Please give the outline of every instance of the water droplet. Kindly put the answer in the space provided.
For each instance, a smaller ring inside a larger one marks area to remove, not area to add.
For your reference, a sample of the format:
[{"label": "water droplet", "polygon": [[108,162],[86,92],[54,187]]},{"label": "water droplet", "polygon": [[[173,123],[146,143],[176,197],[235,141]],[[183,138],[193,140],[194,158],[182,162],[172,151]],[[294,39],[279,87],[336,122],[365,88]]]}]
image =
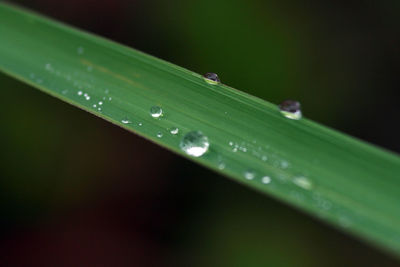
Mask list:
[{"label": "water droplet", "polygon": [[142,126],[143,125],[140,121],[138,124],[138,126]]},{"label": "water droplet", "polygon": [[78,47],[77,49],[77,53],[80,55],[84,54],[84,48],[82,47]]},{"label": "water droplet", "polygon": [[216,85],[220,83],[220,80],[217,74],[213,73],[207,73],[203,75],[204,79],[207,83],[212,85]]},{"label": "water droplet", "polygon": [[109,93],[109,89],[105,89],[104,93],[107,94]]},{"label": "water droplet", "polygon": [[49,71],[53,70],[52,69],[52,67],[50,63],[48,63],[45,65],[45,69]]},{"label": "water droplet", "polygon": [[159,138],[160,138],[164,135],[160,132],[158,132],[156,136]]},{"label": "water droplet", "polygon": [[174,127],[170,129],[170,133],[174,135],[178,134],[179,133],[179,129],[176,127]]},{"label": "water droplet", "polygon": [[129,119],[125,117],[126,118],[124,118],[120,121],[124,124],[128,124],[131,123]]},{"label": "water droplet", "polygon": [[221,170],[225,169],[226,165],[224,162],[220,162],[218,165],[218,168]]},{"label": "water droplet", "polygon": [[108,100],[111,101],[112,99],[112,97],[109,97]]},{"label": "water droplet", "polygon": [[268,176],[264,176],[264,178],[263,176],[261,180],[263,184],[269,184],[271,182],[271,178]]},{"label": "water droplet", "polygon": [[103,105],[103,103],[104,102],[100,101],[99,100],[98,105]]},{"label": "water droplet", "polygon": [[82,91],[78,91],[77,93],[80,97],[83,93]]},{"label": "water droplet", "polygon": [[207,136],[206,136],[199,131],[193,131],[188,133],[183,137],[183,138],[180,143],[180,148],[187,154],[195,157],[199,157],[206,153],[208,150],[209,146],[209,142]]},{"label": "water droplet", "polygon": [[160,118],[158,117],[162,116],[163,112],[161,107],[157,106],[152,106],[150,109],[150,113],[153,118]]},{"label": "water droplet", "polygon": [[93,104],[93,107],[96,108],[98,106],[95,104]]},{"label": "water droplet", "polygon": [[264,155],[264,156],[261,157],[262,161],[267,161],[268,159],[268,157]]},{"label": "water droplet", "polygon": [[312,189],[313,185],[311,181],[307,178],[303,176],[301,176],[293,178],[293,183],[298,186],[304,189],[308,190]]},{"label": "water droplet", "polygon": [[297,120],[301,119],[302,115],[300,103],[298,101],[290,100],[284,100],[279,106],[279,108],[281,112],[285,117],[290,119]]},{"label": "water droplet", "polygon": [[231,141],[229,143],[230,146],[233,146],[234,143]]},{"label": "water droplet", "polygon": [[252,170],[246,170],[244,173],[244,177],[249,180],[251,180],[255,178],[255,172]]}]

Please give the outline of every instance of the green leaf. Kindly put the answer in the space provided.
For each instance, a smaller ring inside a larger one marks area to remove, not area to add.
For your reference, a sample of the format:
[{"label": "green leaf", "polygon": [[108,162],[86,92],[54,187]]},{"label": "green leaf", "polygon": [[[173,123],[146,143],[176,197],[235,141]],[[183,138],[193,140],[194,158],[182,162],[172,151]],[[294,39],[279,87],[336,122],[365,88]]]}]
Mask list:
[{"label": "green leaf", "polygon": [[[217,171],[238,182],[297,207],[334,225],[396,253],[400,250],[400,195],[398,191],[400,184],[400,158],[393,154],[322,126],[307,119],[291,120],[282,115],[277,106],[222,84],[210,85],[200,75],[121,45],[5,4],[0,4],[0,70],[47,93],[139,135],[172,151]],[[201,131],[211,143],[207,152],[199,157],[190,156],[179,147],[184,136],[193,131]],[[150,110],[153,106],[162,107],[163,115],[157,118],[151,117]],[[179,129],[178,134],[172,134],[171,129]],[[153,162],[157,165],[157,154]]]}]

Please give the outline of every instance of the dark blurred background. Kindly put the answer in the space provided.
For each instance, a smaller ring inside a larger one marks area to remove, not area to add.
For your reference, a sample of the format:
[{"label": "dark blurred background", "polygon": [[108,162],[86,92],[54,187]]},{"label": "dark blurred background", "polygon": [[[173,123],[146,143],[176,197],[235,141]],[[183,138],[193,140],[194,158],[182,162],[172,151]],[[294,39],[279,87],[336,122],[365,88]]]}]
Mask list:
[{"label": "dark blurred background", "polygon": [[[400,266],[393,257],[275,200],[264,196],[198,166],[117,127],[0,74],[1,95],[0,100],[0,219],[0,266]],[[399,88],[400,38],[400,0],[367,1],[347,0],[326,1],[316,0],[301,1],[257,0],[101,0],[19,0],[14,2],[75,26],[114,40],[200,73],[217,72],[223,82],[274,103],[290,98],[300,100],[306,117],[393,151],[400,152],[397,92]]]}]

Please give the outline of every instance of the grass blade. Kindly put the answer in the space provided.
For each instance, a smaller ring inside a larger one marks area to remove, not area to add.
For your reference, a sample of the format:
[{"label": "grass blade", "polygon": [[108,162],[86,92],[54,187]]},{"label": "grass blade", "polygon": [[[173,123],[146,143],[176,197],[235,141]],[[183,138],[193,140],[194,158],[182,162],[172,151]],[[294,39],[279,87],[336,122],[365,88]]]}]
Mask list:
[{"label": "grass blade", "polygon": [[[0,70],[47,93],[144,137],[181,155],[222,173],[230,178],[306,211],[350,232],[382,246],[398,254],[400,249],[400,196],[397,189],[400,185],[400,157],[322,126],[304,118],[298,121],[286,119],[279,111],[277,106],[221,84],[213,85],[206,83],[200,75],[102,38],[83,32],[23,10],[4,4],[0,4]],[[193,158],[180,149],[180,142],[186,133],[199,130],[208,137],[210,144],[209,151],[201,157]],[[150,115],[150,108],[157,105],[163,109],[163,116],[155,118]],[[172,134],[171,129],[179,129],[178,134]]]}]

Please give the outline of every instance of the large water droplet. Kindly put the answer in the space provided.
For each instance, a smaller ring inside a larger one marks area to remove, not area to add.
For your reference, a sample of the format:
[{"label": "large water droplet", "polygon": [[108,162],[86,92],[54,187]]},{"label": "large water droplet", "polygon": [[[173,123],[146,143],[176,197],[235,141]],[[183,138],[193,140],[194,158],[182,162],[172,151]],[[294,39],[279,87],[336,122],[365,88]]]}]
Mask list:
[{"label": "large water droplet", "polygon": [[301,119],[302,116],[301,107],[300,103],[298,101],[290,100],[284,100],[279,106],[279,108],[281,112],[285,117],[290,119],[297,120]]},{"label": "large water droplet", "polygon": [[199,157],[206,153],[210,145],[207,137],[199,131],[194,131],[187,133],[182,139],[180,143],[180,148],[187,154],[195,157]]},{"label": "large water droplet", "polygon": [[152,106],[150,109],[150,113],[153,118],[160,118],[158,117],[162,116],[163,112],[161,107],[157,106]]},{"label": "large water droplet", "polygon": [[207,83],[212,85],[216,85],[220,83],[220,80],[217,74],[215,73],[207,73],[203,75],[204,79]]},{"label": "large water droplet", "polygon": [[304,189],[308,190],[312,189],[313,185],[311,181],[307,178],[303,176],[301,176],[293,178],[293,183],[298,186]]},{"label": "large water droplet", "polygon": [[174,127],[170,129],[170,133],[174,135],[177,135],[179,133],[179,129],[176,127]]}]

